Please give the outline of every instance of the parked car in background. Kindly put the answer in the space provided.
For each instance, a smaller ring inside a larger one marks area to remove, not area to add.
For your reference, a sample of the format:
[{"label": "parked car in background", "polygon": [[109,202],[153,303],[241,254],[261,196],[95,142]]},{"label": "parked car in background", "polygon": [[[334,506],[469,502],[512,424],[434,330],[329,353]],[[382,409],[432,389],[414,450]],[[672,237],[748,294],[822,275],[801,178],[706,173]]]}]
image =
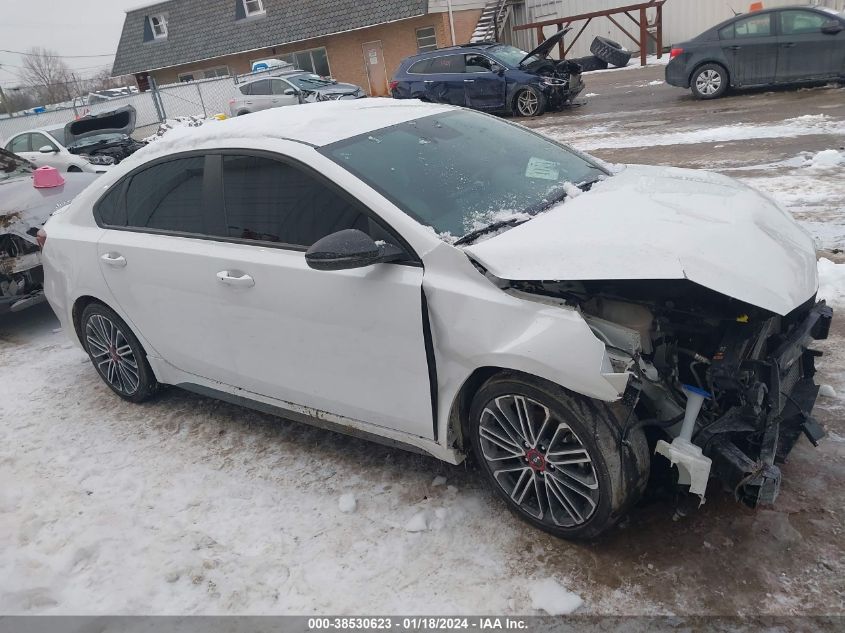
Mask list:
[{"label": "parked car in background", "polygon": [[666,83],[690,89],[696,98],[713,99],[724,95],[729,87],[739,88],[821,81],[845,77],[845,15],[822,7],[794,6],[758,11],[730,19],[706,31],[692,40],[674,45],[670,53],[671,59],[665,70]]},{"label": "parked car in background", "polygon": [[529,53],[512,46],[495,43],[468,44],[431,51],[409,57],[402,61],[390,84],[391,95],[396,99],[419,99],[426,102],[442,103],[468,107],[488,112],[511,113],[529,117],[543,114],[547,108],[558,108],[572,101],[585,88],[581,78],[582,66],[570,60],[558,61],[546,58],[569,28],[560,31]]},{"label": "parked car in background", "polygon": [[15,134],[5,145],[6,149],[23,157],[38,166],[51,166],[63,172],[87,172],[104,173],[109,166],[116,164],[145,145],[129,136],[135,130],[136,112],[134,107],[127,105],[112,111],[82,117],[63,125],[31,130]]},{"label": "parked car in background", "polygon": [[237,86],[237,95],[229,103],[231,116],[239,116],[271,108],[322,101],[363,98],[367,96],[365,91],[358,85],[343,83],[305,71],[291,71],[278,76],[255,78]]},{"label": "parked car in background", "polygon": [[268,412],[427,453],[455,465],[472,451],[485,478],[508,507],[534,526],[564,537],[594,537],[622,518],[644,489],[652,461],[667,458],[677,466],[679,489],[703,496],[710,476],[747,504],[773,503],[781,483],[780,464],[803,432],[815,443],[825,434],[811,416],[815,398],[813,340],[827,337],[832,312],[815,298],[818,285],[814,242],[775,201],[724,175],[669,167],[631,166],[611,173],[604,164],[517,124],[464,108],[389,100],[361,100],[298,106],[170,134],[108,173],[44,226],[45,289],[65,332],[86,350],[101,379],[122,399],[142,402],[167,383]]},{"label": "parked car in background", "polygon": [[34,188],[33,175],[34,166],[23,158],[0,148],[0,315],[12,311],[18,311],[43,301],[43,271],[37,233],[54,210],[69,203],[73,198],[98,176],[92,174],[67,174],[63,176],[64,183],[53,187]]}]

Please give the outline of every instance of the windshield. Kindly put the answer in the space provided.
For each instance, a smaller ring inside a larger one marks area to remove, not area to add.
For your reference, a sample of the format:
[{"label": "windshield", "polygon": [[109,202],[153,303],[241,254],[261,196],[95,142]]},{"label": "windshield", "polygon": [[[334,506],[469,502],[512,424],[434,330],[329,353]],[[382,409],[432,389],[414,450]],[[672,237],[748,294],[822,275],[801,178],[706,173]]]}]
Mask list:
[{"label": "windshield", "polygon": [[331,80],[324,79],[315,74],[310,75],[304,75],[289,77],[288,79],[299,88],[305,90],[312,90],[334,84]]},{"label": "windshield", "polygon": [[6,180],[17,177],[31,174],[34,166],[28,161],[15,154],[4,149],[0,148],[0,180]]},{"label": "windshield", "polygon": [[436,114],[347,139],[322,148],[323,153],[390,199],[401,209],[421,223],[432,227],[439,233],[459,237],[509,217],[535,213],[562,197],[563,188],[594,181],[607,173],[573,151],[517,125],[483,114],[462,110]]},{"label": "windshield", "polygon": [[[493,57],[507,66],[514,67],[519,66],[528,53],[513,46],[504,45],[490,48],[485,51]],[[537,56],[533,55],[524,61],[525,66],[540,60]]]}]

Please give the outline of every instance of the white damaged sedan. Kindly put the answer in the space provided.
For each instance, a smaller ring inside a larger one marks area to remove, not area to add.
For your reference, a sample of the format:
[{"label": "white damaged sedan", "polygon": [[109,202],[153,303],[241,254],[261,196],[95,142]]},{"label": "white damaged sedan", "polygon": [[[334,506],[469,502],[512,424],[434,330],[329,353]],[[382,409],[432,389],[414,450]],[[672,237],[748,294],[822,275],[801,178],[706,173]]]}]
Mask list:
[{"label": "white damaged sedan", "polygon": [[480,113],[433,104],[373,99],[295,106],[172,133],[122,162],[49,220],[43,232],[46,295],[66,331],[85,349],[103,380],[118,396],[138,403],[152,396],[162,383],[424,453],[457,465],[472,452],[482,473],[511,510],[541,529],[566,538],[595,536],[620,519],[645,488],[652,460],[671,461],[680,490],[703,497],[708,481],[715,478],[750,506],[773,503],[780,487],[780,465],[802,433],[815,443],[825,434],[811,415],[816,396],[812,340],[826,338],[833,312],[816,298],[817,278],[813,241],[776,202],[727,177],[688,170],[633,166],[617,170],[515,124]]}]

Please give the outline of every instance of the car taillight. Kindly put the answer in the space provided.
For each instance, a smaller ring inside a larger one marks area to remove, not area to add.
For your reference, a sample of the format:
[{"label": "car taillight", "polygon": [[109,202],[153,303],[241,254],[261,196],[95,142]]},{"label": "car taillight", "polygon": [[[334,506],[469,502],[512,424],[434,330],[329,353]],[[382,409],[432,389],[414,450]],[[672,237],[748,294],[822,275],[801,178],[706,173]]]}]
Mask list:
[{"label": "car taillight", "polygon": [[391,92],[397,88],[399,82],[395,80],[393,80],[389,82],[389,88]]},{"label": "car taillight", "polygon": [[670,51],[670,59],[672,59],[679,55],[680,55],[684,52],[684,48],[672,48]]},{"label": "car taillight", "polygon": [[43,250],[47,239],[47,232],[42,228],[37,231],[36,240],[40,248]]}]

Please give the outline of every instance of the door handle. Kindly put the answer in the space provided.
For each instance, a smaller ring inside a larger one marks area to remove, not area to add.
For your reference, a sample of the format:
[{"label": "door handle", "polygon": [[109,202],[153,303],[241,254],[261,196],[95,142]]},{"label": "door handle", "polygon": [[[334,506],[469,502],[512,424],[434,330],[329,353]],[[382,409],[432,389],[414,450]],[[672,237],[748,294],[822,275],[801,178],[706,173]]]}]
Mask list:
[{"label": "door handle", "polygon": [[127,263],[126,259],[118,253],[110,252],[104,254],[100,256],[101,261],[108,265],[112,267],[119,268],[125,267]]},{"label": "door handle", "polygon": [[222,283],[227,285],[243,287],[251,287],[255,285],[254,279],[248,274],[238,271],[231,271],[225,270],[217,273],[217,279]]},{"label": "door handle", "polygon": [[729,46],[730,50],[736,51],[741,49],[742,47],[738,45]]},{"label": "door handle", "polygon": [[464,83],[474,83],[475,80],[471,79],[466,79],[465,78]]},{"label": "door handle", "polygon": [[782,44],[782,47],[785,48],[791,48],[795,46],[796,45],[795,42],[788,42],[790,43],[786,43]]},{"label": "door handle", "polygon": [[423,83],[428,84],[434,83],[434,81],[432,80],[424,80]]}]

